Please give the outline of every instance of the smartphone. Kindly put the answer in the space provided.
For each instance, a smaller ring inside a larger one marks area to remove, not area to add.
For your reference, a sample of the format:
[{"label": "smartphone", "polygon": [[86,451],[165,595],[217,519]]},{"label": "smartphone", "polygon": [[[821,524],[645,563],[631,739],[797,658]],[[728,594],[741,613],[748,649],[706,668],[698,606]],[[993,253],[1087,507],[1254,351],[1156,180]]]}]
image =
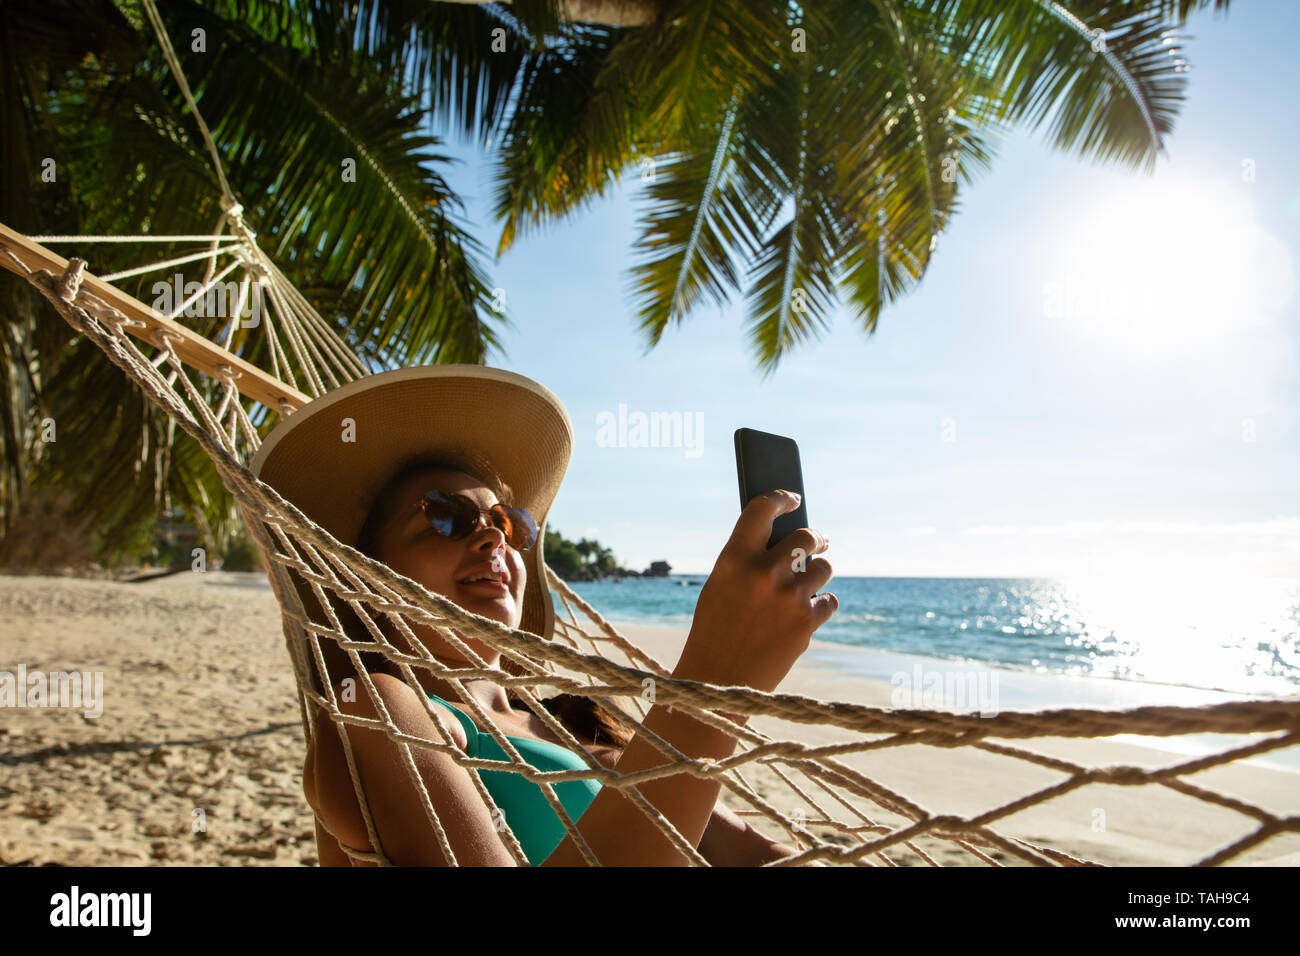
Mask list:
[{"label": "smartphone", "polygon": [[747,428],[738,428],[734,435],[741,507],[742,511],[754,497],[780,488],[798,493],[801,497],[798,507],[793,511],[778,515],[774,522],[772,534],[766,546],[768,550],[787,535],[798,529],[808,527],[807,503],[802,481],[802,473],[797,444],[790,438]]}]

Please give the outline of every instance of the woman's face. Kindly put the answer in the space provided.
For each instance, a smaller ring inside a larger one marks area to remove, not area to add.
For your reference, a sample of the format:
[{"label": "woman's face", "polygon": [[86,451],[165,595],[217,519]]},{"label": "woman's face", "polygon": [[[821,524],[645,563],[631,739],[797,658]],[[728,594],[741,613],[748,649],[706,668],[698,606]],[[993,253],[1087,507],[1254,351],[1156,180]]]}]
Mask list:
[{"label": "woman's face", "polygon": [[[465,609],[517,629],[522,621],[526,570],[521,554],[508,544],[503,533],[483,517],[476,531],[461,540],[451,540],[434,529],[418,505],[424,493],[431,490],[468,496],[486,510],[498,501],[492,491],[476,478],[455,470],[429,469],[410,476],[397,489],[401,508],[380,534],[378,558],[394,570],[443,595]],[[437,657],[464,660],[463,655],[429,628],[419,625],[411,627],[429,651]],[[464,577],[485,569],[507,574],[504,589],[493,585],[464,583]],[[490,664],[499,653],[481,642],[468,638],[465,642]]]}]

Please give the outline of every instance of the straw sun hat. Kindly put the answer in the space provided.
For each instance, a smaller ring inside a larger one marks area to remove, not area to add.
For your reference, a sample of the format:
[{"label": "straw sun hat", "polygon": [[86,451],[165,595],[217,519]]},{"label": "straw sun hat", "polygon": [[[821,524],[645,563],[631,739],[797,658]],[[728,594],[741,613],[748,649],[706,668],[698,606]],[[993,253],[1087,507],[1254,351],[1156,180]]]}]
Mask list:
[{"label": "straw sun hat", "polygon": [[574,437],[570,418],[557,396],[536,381],[503,369],[467,364],[440,364],[387,371],[350,382],[317,398],[282,420],[267,436],[251,464],[251,471],[343,544],[353,546],[379,489],[409,458],[446,447],[467,448],[490,464],[514,492],[513,506],[530,511],[540,530],[536,544],[520,555],[528,572],[520,628],[550,640],[554,627],[554,610],[543,570],[545,521],[569,463]]}]

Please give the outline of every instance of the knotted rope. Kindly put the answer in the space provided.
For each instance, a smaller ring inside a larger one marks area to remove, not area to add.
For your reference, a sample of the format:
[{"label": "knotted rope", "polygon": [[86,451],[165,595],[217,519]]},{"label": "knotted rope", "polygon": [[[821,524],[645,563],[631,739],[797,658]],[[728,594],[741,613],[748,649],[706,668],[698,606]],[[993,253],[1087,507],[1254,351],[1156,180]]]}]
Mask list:
[{"label": "knotted rope", "polygon": [[[138,322],[82,287],[85,262],[74,258],[61,273],[31,268],[2,245],[1,252],[74,328],[92,340],[198,443],[212,460],[263,555],[270,581],[282,611],[287,646],[295,671],[305,741],[314,739],[313,704],[335,724],[380,730],[400,746],[404,766],[447,861],[456,862],[445,829],[412,758],[412,746],[446,754],[467,770],[490,813],[498,810],[478,770],[515,772],[537,783],[588,863],[599,862],[554,793],[553,783],[588,778],[623,791],[693,865],[708,862],[637,789],[641,783],[683,773],[716,781],[750,807],[742,816],[766,818],[778,826],[801,852],[769,865],[828,863],[899,865],[887,851],[906,853],[935,866],[934,845],[953,844],[981,863],[1003,865],[987,851],[999,851],[1034,865],[1097,865],[1074,853],[996,832],[991,824],[1091,784],[1161,787],[1247,816],[1255,828],[1199,860],[1199,865],[1219,865],[1283,832],[1300,832],[1300,815],[1277,813],[1184,779],[1195,773],[1300,743],[1300,701],[1252,701],[1203,707],[1144,707],[1120,711],[1069,709],[981,717],[926,710],[899,710],[673,679],[666,668],[632,643],[547,567],[548,582],[565,612],[551,641],[474,614],[332,537],[244,467],[260,444],[229,366],[218,366],[217,378],[224,387],[216,413],[208,407],[175,349],[174,335],[159,335],[155,356],[147,357],[123,330]],[[509,758],[507,762],[468,758],[433,720],[439,740],[411,736],[396,726],[357,654],[381,652],[415,689],[417,667],[462,688],[461,681],[485,678],[516,691],[532,713],[588,765],[586,770],[542,772],[528,765],[471,695],[461,697]],[[855,754],[914,745],[982,750],[1065,774],[1065,779],[969,817],[935,813],[840,759]],[[991,741],[1102,737],[1123,733],[1168,737],[1196,733],[1253,734],[1278,731],[1276,736],[1162,768],[1092,767]],[[531,692],[540,685],[592,698],[658,749],[665,761],[656,767],[623,775],[605,766]],[[645,726],[645,680],[652,680],[656,699],[732,736],[740,743],[733,756],[717,761],[690,759]],[[380,717],[371,720],[343,713],[327,674],[324,649],[331,644],[351,660]],[[713,711],[837,728],[850,739],[821,747],[769,736]],[[346,733],[340,734],[371,849],[341,846],[355,861],[391,864],[380,842]],[[410,626],[431,627],[472,663],[452,669],[427,654]],[[759,794],[741,771],[760,767],[773,772],[789,795],[779,800]],[[472,639],[493,647],[525,671],[518,676],[486,664],[465,641]],[[352,639],[333,610],[334,601],[348,605],[372,636],[371,642]],[[375,620],[386,619],[420,652],[407,654],[385,638]],[[521,865],[528,864],[517,838],[507,829],[501,838]],[[615,708],[615,696],[635,701],[640,717]],[[306,610],[304,587],[323,611],[324,620]],[[781,807],[813,808],[806,819]],[[878,820],[881,811],[904,819],[901,823]],[[171,365],[170,380],[159,369]]]}]

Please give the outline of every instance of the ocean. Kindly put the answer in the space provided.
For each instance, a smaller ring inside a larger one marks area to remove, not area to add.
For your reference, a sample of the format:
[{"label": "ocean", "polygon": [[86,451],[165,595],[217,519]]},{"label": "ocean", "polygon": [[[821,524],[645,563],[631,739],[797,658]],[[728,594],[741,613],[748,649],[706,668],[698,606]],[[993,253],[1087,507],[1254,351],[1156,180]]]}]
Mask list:
[{"label": "ocean", "polygon": [[[920,676],[956,673],[985,687],[993,674],[997,711],[1071,708],[1122,709],[1146,706],[1203,706],[1235,700],[1300,697],[1300,580],[1273,578],[1151,578],[914,578],[834,577],[827,587],[841,602],[838,611],[813,634],[813,645],[799,660],[827,674],[921,688]],[[704,574],[573,582],[569,586],[611,622],[689,628]],[[1204,734],[1163,738],[1117,735],[1114,739],[1186,754],[1217,752],[1259,739],[1240,735]],[[1300,745],[1250,758],[1251,763],[1300,772]],[[252,586],[268,586],[259,572],[247,576]],[[945,709],[985,710],[966,700],[967,707],[936,705]],[[933,706],[923,699],[907,706]]]},{"label": "ocean", "polygon": [[[813,636],[814,640],[852,647],[1054,674],[1111,678],[1220,690],[1249,695],[1282,696],[1300,693],[1300,581],[1280,579],[1115,579],[835,578],[825,587],[839,598],[840,608]],[[704,575],[674,575],[664,578],[633,578],[569,584],[611,620],[689,628]]]},{"label": "ocean", "polygon": [[[903,685],[916,684],[913,674],[941,672],[996,676],[997,710],[1036,710],[1075,707],[1117,709],[1153,705],[1200,706],[1241,699],[1300,696],[1300,580],[1252,578],[892,578],[836,576],[826,587],[840,600],[839,610],[813,634],[813,645],[800,660],[827,672]],[[613,622],[688,628],[705,575],[672,575],[665,578],[634,578],[570,583],[570,587]],[[1184,753],[1206,753],[1249,742],[1250,738],[1210,735],[1159,738],[1122,736],[1115,738]],[[1263,755],[1254,762],[1291,770],[1300,769],[1300,746]]]}]

